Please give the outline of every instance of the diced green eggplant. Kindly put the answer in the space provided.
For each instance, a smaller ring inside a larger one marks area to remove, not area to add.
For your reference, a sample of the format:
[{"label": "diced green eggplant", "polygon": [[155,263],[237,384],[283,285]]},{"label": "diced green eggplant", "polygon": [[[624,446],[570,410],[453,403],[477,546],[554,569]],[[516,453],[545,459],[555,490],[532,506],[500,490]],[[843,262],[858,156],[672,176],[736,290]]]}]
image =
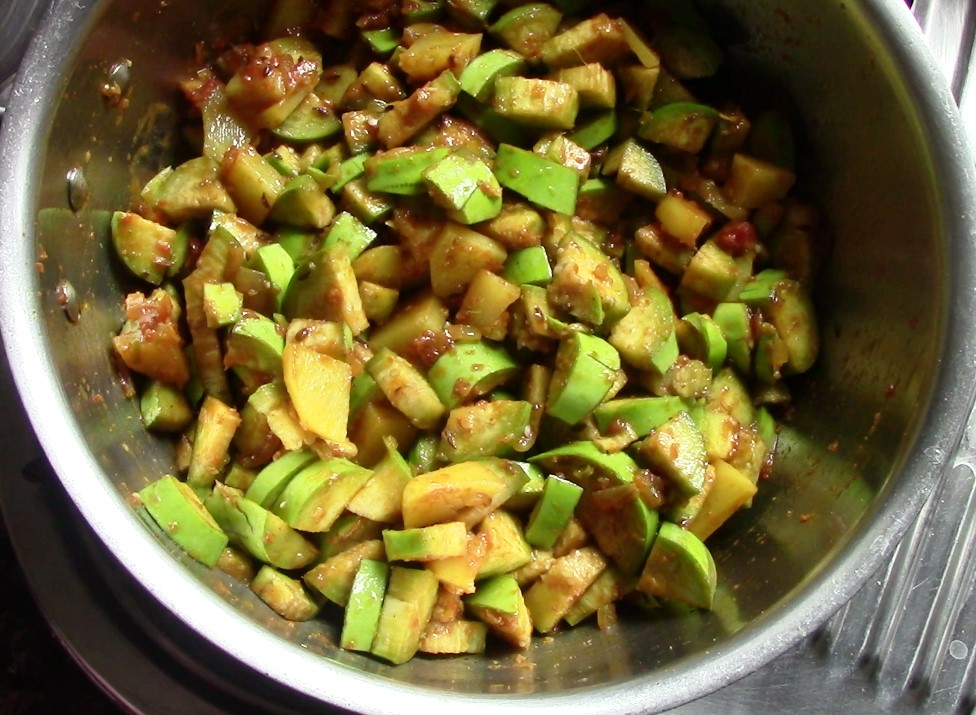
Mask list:
[{"label": "diced green eggplant", "polygon": [[754,330],[756,343],[753,355],[752,374],[761,384],[773,384],[779,381],[783,376],[783,370],[788,365],[790,357],[789,348],[774,325],[762,320]]},{"label": "diced green eggplant", "polygon": [[652,153],[631,138],[619,145],[608,155],[603,167],[603,174],[615,176],[616,185],[630,192],[653,201],[659,201],[664,198],[667,192],[667,185],[662,167]]},{"label": "diced green eggplant", "polygon": [[218,477],[229,460],[229,448],[235,431],[240,423],[240,416],[237,410],[228,406],[214,396],[207,396],[199,410],[186,482],[192,487],[205,489],[211,486]]},{"label": "diced green eggplant", "polygon": [[390,55],[400,44],[400,34],[393,27],[388,27],[374,30],[364,30],[360,33],[374,53],[383,57]]},{"label": "diced green eggplant", "polygon": [[461,114],[475,125],[494,142],[518,146],[530,143],[533,131],[528,127],[505,117],[493,110],[489,105],[483,104],[467,94],[461,94],[457,100],[457,107]]},{"label": "diced green eggplant", "polygon": [[330,528],[352,498],[372,475],[372,471],[342,458],[315,461],[301,469],[286,483],[273,506],[273,511],[294,529],[305,532],[324,532]]},{"label": "diced green eggplant", "polygon": [[659,69],[658,79],[655,84],[651,102],[649,109],[654,110],[670,104],[681,102],[698,103],[697,98],[683,83],[662,65]]},{"label": "diced green eggplant", "polygon": [[265,160],[280,174],[288,179],[295,178],[303,172],[302,159],[297,151],[289,145],[279,145],[264,155]]},{"label": "diced green eggplant", "polygon": [[472,327],[478,330],[483,338],[500,341],[506,338],[511,317],[510,307],[517,301],[521,294],[519,288],[500,276],[483,268],[474,277],[470,283],[455,317],[458,322]]},{"label": "diced green eggplant", "polygon": [[407,24],[410,25],[418,23],[433,22],[437,21],[443,13],[446,5],[446,0],[411,0],[402,4],[401,11]]},{"label": "diced green eggplant", "polygon": [[367,187],[370,191],[383,192],[401,195],[420,195],[425,191],[424,172],[438,162],[446,158],[452,151],[447,147],[399,147],[383,152],[379,152],[368,159],[366,163]]},{"label": "diced green eggplant", "polygon": [[498,78],[495,83],[495,90],[491,100],[491,108],[502,116],[534,128],[545,129],[568,130],[573,129],[580,104],[577,90],[568,84],[551,80],[512,76]]},{"label": "diced green eggplant", "polygon": [[393,522],[399,519],[403,490],[413,474],[410,466],[391,441],[387,441],[387,454],[374,468],[372,476],[347,505],[348,511],[379,522]]},{"label": "diced green eggplant", "polygon": [[246,553],[232,546],[227,546],[223,550],[215,567],[222,572],[227,574],[234,579],[242,583],[248,583],[255,577],[255,567],[254,560]]},{"label": "diced green eggplant", "polygon": [[495,49],[481,54],[465,67],[459,78],[462,90],[479,101],[486,102],[490,100],[495,90],[495,83],[497,79],[519,74],[525,69],[525,60],[518,52],[502,49]]},{"label": "diced green eggplant", "polygon": [[551,474],[546,478],[543,492],[532,511],[526,524],[525,537],[529,544],[538,548],[551,549],[570,520],[583,492],[583,488],[574,483]]},{"label": "diced green eggplant", "polygon": [[277,198],[267,218],[272,221],[307,229],[322,230],[331,223],[335,213],[334,203],[321,189],[318,184],[311,176],[303,174],[288,181]]},{"label": "diced green eggplant", "polygon": [[751,254],[733,256],[721,248],[712,238],[701,245],[689,262],[681,279],[681,287],[716,301],[735,300],[752,273],[753,258]]},{"label": "diced green eggplant", "polygon": [[618,73],[623,89],[624,101],[627,107],[643,113],[649,108],[654,95],[654,91],[660,72],[660,67],[647,68],[639,64],[620,66]]},{"label": "diced green eggplant", "polygon": [[632,579],[627,578],[611,564],[591,585],[575,604],[570,609],[564,618],[568,625],[575,626],[594,613],[597,613],[599,609],[614,603],[630,592],[633,587]]},{"label": "diced green eggplant", "polygon": [[507,457],[518,451],[525,451],[527,437],[531,436],[530,425],[532,406],[529,402],[514,400],[491,400],[456,407],[450,411],[447,421],[442,431],[438,451],[439,456],[449,462],[455,463],[487,456]]},{"label": "diced green eggplant", "polygon": [[613,430],[615,422],[626,423],[639,436],[645,436],[679,412],[688,409],[687,401],[677,396],[665,396],[661,397],[634,397],[620,398],[604,402],[594,410],[593,415],[600,432],[606,433]]},{"label": "diced green eggplant", "polygon": [[[230,242],[231,247],[237,244],[246,256],[250,256],[261,246],[266,244],[271,238],[253,223],[237,214],[220,212],[214,212],[211,217],[207,235],[207,245],[216,240]],[[214,275],[209,277],[211,281],[216,280],[218,276]]]},{"label": "diced green eggplant", "polygon": [[[233,212],[237,209],[229,194],[218,179],[219,166],[217,162],[207,156],[201,156],[189,160],[168,171],[150,193],[151,198],[147,203],[160,212],[172,223],[181,223],[188,220],[206,218],[214,211]],[[148,199],[146,191],[151,187],[149,183],[141,196],[144,202]]]},{"label": "diced green eggplant", "polygon": [[714,403],[696,404],[690,412],[703,437],[707,459],[710,463],[717,459],[728,459],[737,448],[742,426],[737,420]]},{"label": "diced green eggplant", "polygon": [[710,315],[694,312],[683,316],[677,327],[677,334],[679,345],[683,353],[700,360],[715,371],[724,364],[728,350],[728,344],[721,329]]},{"label": "diced green eggplant", "polygon": [[330,138],[342,131],[342,124],[334,112],[333,105],[313,92],[305,97],[301,104],[280,124],[272,130],[273,134],[282,140],[298,143],[322,141]]},{"label": "diced green eggplant", "polygon": [[302,577],[305,584],[338,605],[345,607],[350,599],[360,565],[364,560],[383,561],[385,557],[383,543],[379,538],[362,541],[354,544],[319,563],[305,572]]},{"label": "diced green eggplant", "polygon": [[591,585],[607,567],[607,561],[596,548],[584,547],[557,559],[545,574],[525,592],[524,598],[535,630],[541,633],[548,633],[558,624]]},{"label": "diced green eggplant", "polygon": [[285,187],[285,179],[251,146],[229,149],[221,165],[220,178],[234,202],[241,217],[256,225],[262,224]]},{"label": "diced green eggplant", "polygon": [[526,284],[544,287],[552,280],[552,268],[545,250],[542,246],[530,246],[510,253],[503,268],[502,277],[514,284],[520,286]]},{"label": "diced green eggplant", "polygon": [[634,367],[644,369],[652,366],[660,372],[664,372],[677,356],[677,350],[669,351],[668,340],[675,334],[675,314],[670,300],[664,292],[656,288],[650,287],[645,289],[643,297],[637,300],[629,313],[619,320],[611,329],[608,340],[618,351],[623,360]]},{"label": "diced green eggplant", "polygon": [[273,610],[284,618],[291,621],[305,621],[314,617],[319,612],[319,606],[306,591],[301,581],[290,577],[268,565],[263,565],[250,583],[250,589]]},{"label": "diced green eggplant", "polygon": [[[307,39],[293,36],[273,39],[254,48],[251,62],[243,63],[227,82],[225,89],[228,104],[252,126],[258,129],[272,129],[282,123],[315,87],[322,72],[321,55]],[[261,66],[262,71],[254,71],[255,64]]]},{"label": "diced green eggplant", "polygon": [[540,497],[544,488],[546,475],[537,465],[526,462],[517,462],[529,478],[524,486],[506,502],[506,508],[516,511],[527,509],[533,506]]},{"label": "diced green eggplant", "polygon": [[325,246],[304,266],[298,269],[290,282],[282,304],[283,313],[290,318],[310,318],[346,323],[356,336],[370,326],[362,308],[362,304],[347,247],[339,244]]},{"label": "diced green eggplant", "polygon": [[771,268],[766,268],[752,275],[743,287],[737,300],[753,307],[759,307],[769,300],[773,295],[776,285],[782,281],[788,279],[786,272],[782,270]]},{"label": "diced green eggplant", "polygon": [[546,41],[541,48],[540,55],[542,60],[550,69],[554,69],[592,63],[611,65],[624,58],[632,51],[620,21],[603,12],[574,25]]},{"label": "diced green eggplant", "polygon": [[426,378],[443,405],[452,410],[463,402],[486,394],[512,379],[521,369],[511,356],[503,347],[484,341],[460,343],[440,356],[431,367]]},{"label": "diced green eggplant", "polygon": [[295,270],[295,260],[284,246],[278,243],[260,246],[253,256],[253,264],[256,269],[264,273],[267,277],[275,293],[275,307],[280,309],[285,292]]},{"label": "diced green eggplant", "polygon": [[[390,109],[381,116],[378,127],[379,139],[384,146],[391,148],[403,145],[456,103],[460,91],[460,85],[452,71],[448,69],[419,88],[408,98],[391,104]],[[458,68],[467,62],[460,55],[450,56],[448,61],[458,63]],[[421,67],[428,68],[433,66],[429,58],[420,57],[419,62]],[[414,50],[419,43],[415,43],[410,49]],[[401,56],[401,69],[403,69],[403,56]]]},{"label": "diced green eggplant", "polygon": [[392,315],[396,308],[400,293],[397,289],[390,288],[360,279],[358,287],[364,314],[371,323],[379,324],[383,323]]},{"label": "diced green eggplant", "polygon": [[386,593],[389,568],[385,562],[368,559],[363,559],[360,563],[355,576],[344,614],[342,631],[340,637],[340,646],[344,649],[369,652],[378,627],[383,599]]},{"label": "diced green eggplant", "polygon": [[170,474],[150,483],[139,492],[140,501],[153,519],[168,536],[193,558],[209,566],[215,566],[228,542],[228,536],[204,507],[198,496],[188,485]]},{"label": "diced green eggplant", "polygon": [[272,512],[245,498],[241,491],[226,486],[218,482],[203,504],[228,536],[260,561],[285,570],[301,568],[313,562],[318,554],[316,547]]},{"label": "diced green eggplant", "polygon": [[377,351],[366,365],[366,369],[393,405],[410,419],[415,426],[421,429],[432,429],[437,425],[446,410],[436,391],[418,370],[405,359],[387,348]]},{"label": "diced green eggplant", "polygon": [[477,576],[479,580],[509,573],[529,563],[531,557],[532,549],[525,538],[520,520],[505,509],[498,509],[487,515],[478,526],[477,536],[485,542],[485,551],[478,567]]},{"label": "diced green eggplant", "polygon": [[659,598],[672,599],[698,608],[711,609],[717,581],[714,561],[707,547],[693,534],[670,522],[662,522],[637,586],[638,590]]},{"label": "diced green eggplant", "polygon": [[688,198],[677,192],[670,192],[660,200],[655,209],[655,216],[667,233],[681,243],[690,247],[696,246],[699,239],[711,224],[712,216],[699,202],[692,198]]},{"label": "diced green eggplant", "polygon": [[556,8],[549,4],[536,2],[513,8],[505,13],[489,28],[492,35],[498,38],[500,42],[527,58],[532,59],[538,56],[543,44],[557,32],[563,14]]},{"label": "diced green eggplant", "polygon": [[502,211],[502,190],[490,167],[482,160],[465,152],[455,152],[439,160],[424,171],[423,180],[434,203],[445,209],[450,219],[462,224],[468,225],[492,219]]},{"label": "diced green eggplant", "polygon": [[394,311],[399,297],[399,290],[389,288],[366,281],[360,281],[358,287],[364,313],[371,322],[378,323],[384,323]]},{"label": "diced green eggplant", "polygon": [[708,392],[708,403],[712,405],[735,418],[742,425],[747,426],[752,424],[756,418],[749,391],[745,384],[733,369],[727,367],[716,372],[711,382]]},{"label": "diced green eggplant", "polygon": [[516,579],[507,573],[480,581],[475,593],[465,598],[465,606],[477,617],[483,620],[491,631],[518,648],[526,648],[530,644],[532,633],[532,622],[521,590]]},{"label": "diced green eggplant", "polygon": [[416,654],[424,630],[430,619],[437,593],[438,582],[435,576],[428,570],[391,566],[388,587],[384,598],[376,634],[371,649],[372,654],[395,664],[404,663]]},{"label": "diced green eggplant", "polygon": [[599,546],[601,551],[612,560],[625,575],[636,575],[643,566],[658,529],[659,518],[657,512],[647,507],[641,497],[635,484],[631,482],[601,489],[590,489],[583,494],[577,509],[577,515],[583,525]]},{"label": "diced green eggplant", "polygon": [[495,458],[458,463],[416,476],[407,483],[404,489],[402,508],[404,528],[413,528],[448,521],[462,521],[470,528],[497,508],[522,487],[528,479],[523,470],[515,463]]},{"label": "diced green eggplant", "polygon": [[449,221],[444,224],[430,254],[429,260],[431,289],[437,295],[445,298],[465,291],[479,272],[485,270],[495,273],[500,273],[506,257],[506,252],[503,246],[493,239],[459,223]]},{"label": "diced green eggplant", "polygon": [[649,224],[637,229],[634,235],[634,244],[641,254],[645,256],[656,265],[674,274],[682,274],[695,254],[694,248],[684,245],[665,234],[660,228],[658,224]]},{"label": "diced green eggplant", "polygon": [[353,262],[353,270],[357,280],[370,282],[395,289],[400,289],[403,282],[403,250],[397,245],[379,245],[368,248],[358,255]]},{"label": "diced green eggplant", "polygon": [[571,425],[578,424],[602,402],[613,385],[620,367],[620,356],[610,344],[595,336],[574,332],[571,337],[561,341],[556,356],[556,362],[546,406],[546,413]]},{"label": "diced green eggplant", "polygon": [[736,468],[721,459],[712,462],[714,469],[714,482],[698,512],[686,528],[703,542],[736,512],[748,504],[757,491],[756,485]]},{"label": "diced green eggplant", "polygon": [[388,561],[429,561],[464,555],[467,549],[468,533],[464,522],[453,521],[401,530],[393,529],[383,530],[383,539]]},{"label": "diced green eggplant", "polygon": [[366,175],[366,162],[370,158],[370,154],[363,152],[350,157],[338,163],[336,179],[330,189],[334,194],[338,195],[348,183]]},{"label": "diced green eggplant", "polygon": [[320,79],[314,90],[315,94],[322,99],[327,101],[334,105],[339,105],[347,89],[355,80],[359,74],[355,67],[350,64],[342,64],[324,68]]},{"label": "diced green eggplant", "polygon": [[351,261],[357,258],[377,239],[377,232],[365,225],[353,215],[347,212],[340,212],[332,223],[322,245],[323,249],[341,248],[345,250]]},{"label": "diced green eggplant", "polygon": [[181,432],[192,422],[194,414],[187,400],[182,391],[153,379],[143,390],[140,396],[140,413],[144,426],[149,430],[155,432],[172,433]]},{"label": "diced green eggplant", "polygon": [[596,63],[558,70],[553,76],[555,80],[571,85],[578,93],[581,108],[594,108],[613,109],[616,105],[616,83],[613,73],[605,67]]},{"label": "diced green eggplant", "polygon": [[639,466],[626,452],[604,453],[592,441],[578,441],[530,457],[528,462],[542,465],[548,472],[562,476],[575,482],[586,488],[605,483],[610,485],[631,482]]},{"label": "diced green eggplant", "polygon": [[479,30],[487,26],[489,17],[495,8],[498,0],[446,0],[446,13],[462,27],[474,30]]},{"label": "diced green eggplant", "polygon": [[688,411],[681,411],[651,432],[640,445],[639,452],[642,459],[655,471],[668,479],[678,491],[687,496],[692,496],[700,491],[704,483],[706,462],[705,447],[702,435]]},{"label": "diced green eggplant", "polygon": [[819,336],[813,303],[802,285],[793,279],[786,279],[775,283],[767,299],[760,304],[760,308],[765,316],[776,329],[779,336],[785,344],[788,352],[788,364],[790,372],[799,373],[807,371],[814,363],[819,352]]},{"label": "diced green eggplant", "polygon": [[203,294],[204,310],[206,315],[208,327],[215,328],[223,327],[234,323],[240,319],[243,306],[243,296],[236,289],[232,283],[206,283],[204,287]]},{"label": "diced green eggplant", "polygon": [[592,163],[592,157],[589,151],[574,142],[564,134],[549,134],[543,136],[533,147],[533,152],[550,159],[577,172],[581,184],[585,182],[589,176]]},{"label": "diced green eggplant", "polygon": [[161,284],[166,277],[180,268],[186,251],[186,234],[146,219],[137,214],[118,211],[113,213],[111,223],[113,244],[117,255],[134,275],[155,285]]},{"label": "diced green eggplant", "polygon": [[642,117],[638,133],[640,138],[691,153],[698,153],[704,148],[718,120],[718,111],[709,106],[691,102],[674,102],[648,112]]},{"label": "diced green eggplant", "polygon": [[230,367],[240,366],[273,376],[281,374],[282,369],[281,362],[285,341],[279,330],[278,326],[272,319],[252,311],[244,311],[241,317],[230,329],[227,336],[225,366]]},{"label": "diced green eggplant", "polygon": [[521,297],[514,307],[514,321],[511,332],[518,346],[540,351],[547,350],[552,341],[563,337],[570,338],[578,329],[572,322],[572,316],[551,304],[545,288],[525,283],[521,288]]},{"label": "diced green eggplant", "polygon": [[444,622],[430,621],[423,633],[418,648],[418,652],[434,654],[476,654],[485,652],[488,628],[483,622],[459,619],[454,621]]},{"label": "diced green eggplant", "polygon": [[302,450],[287,453],[263,467],[245,493],[245,497],[267,509],[273,508],[286,485],[297,473],[317,459],[312,451]]},{"label": "diced green eggplant", "polygon": [[[427,332],[436,333],[443,330],[448,319],[449,309],[439,297],[429,293],[420,295],[399,307],[385,324],[377,329],[371,331],[368,343],[371,350],[377,352],[383,348],[388,348],[398,354],[405,354],[412,342],[419,336]],[[444,402],[443,395],[429,373],[428,378]],[[455,379],[461,376],[463,367],[456,372]],[[453,404],[445,402],[446,406],[450,408]],[[447,391],[454,389],[452,384]]]},{"label": "diced green eggplant", "polygon": [[498,148],[494,172],[500,184],[542,207],[570,216],[574,213],[579,184],[578,174],[574,170],[527,150],[503,143]]},{"label": "diced green eggplant", "polygon": [[597,149],[601,145],[609,141],[616,133],[618,129],[618,117],[616,111],[612,110],[589,112],[580,116],[574,129],[568,134],[569,138],[577,144],[590,151]]},{"label": "diced green eggplant", "polygon": [[344,211],[351,213],[367,225],[377,224],[391,215],[396,206],[396,202],[390,197],[384,194],[370,191],[367,186],[366,176],[361,176],[345,184],[343,188],[340,204]]},{"label": "diced green eggplant", "polygon": [[344,512],[336,520],[328,531],[318,534],[316,542],[320,550],[320,556],[322,560],[326,560],[352,547],[367,541],[380,540],[386,524],[368,519],[351,512]]},{"label": "diced green eggplant", "polygon": [[724,186],[724,191],[728,199],[737,205],[747,209],[759,208],[769,203],[783,200],[792,188],[796,179],[795,172],[738,151],[733,157],[729,177]]},{"label": "diced green eggplant", "polygon": [[626,315],[631,308],[628,290],[619,269],[606,254],[590,241],[570,232],[560,241],[553,270],[553,279],[547,287],[547,292],[552,305],[565,309],[582,321],[594,326],[612,325]]}]

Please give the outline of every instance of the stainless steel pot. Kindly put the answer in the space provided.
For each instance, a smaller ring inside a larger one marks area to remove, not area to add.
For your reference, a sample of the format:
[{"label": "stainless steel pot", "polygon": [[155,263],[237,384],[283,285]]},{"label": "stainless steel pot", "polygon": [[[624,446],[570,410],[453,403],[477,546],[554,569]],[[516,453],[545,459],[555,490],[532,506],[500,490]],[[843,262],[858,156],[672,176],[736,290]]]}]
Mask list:
[{"label": "stainless steel pot", "polygon": [[[752,506],[715,537],[714,549],[721,578],[716,611],[670,620],[629,623],[607,633],[584,627],[536,642],[526,654],[417,660],[396,669],[335,648],[336,623],[285,624],[238,584],[196,565],[139,519],[127,496],[172,467],[170,450],[143,433],[135,405],[125,399],[109,357],[109,338],[121,324],[119,279],[106,250],[107,212],[128,203],[132,191],[167,159],[173,117],[165,107],[195,40],[245,28],[260,12],[259,0],[56,0],[36,37],[9,99],[0,137],[0,308],[4,342],[20,395],[50,461],[82,514],[131,574],[192,628],[258,671],[333,705],[367,713],[537,712],[634,713],[667,709],[716,689],[759,667],[808,633],[846,601],[889,554],[955,450],[976,387],[976,171],[951,96],[906,8],[896,0],[795,0],[789,4],[754,0],[710,0],[703,4],[734,42],[734,61],[789,91],[803,120],[806,145],[802,169],[809,191],[824,208],[835,247],[817,296],[824,329],[824,357],[796,392],[796,415],[782,434],[778,467]],[[126,103],[106,101],[119,89]]]}]

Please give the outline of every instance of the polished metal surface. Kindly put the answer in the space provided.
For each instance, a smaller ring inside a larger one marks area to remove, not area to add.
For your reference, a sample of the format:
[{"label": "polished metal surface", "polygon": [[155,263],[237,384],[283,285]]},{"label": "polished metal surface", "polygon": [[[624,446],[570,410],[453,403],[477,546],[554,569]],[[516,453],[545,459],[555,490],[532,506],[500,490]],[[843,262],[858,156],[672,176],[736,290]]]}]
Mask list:
[{"label": "polished metal surface", "polygon": [[4,113],[7,99],[12,83],[13,77],[19,65],[26,47],[37,28],[45,11],[49,4],[49,0],[5,0],[0,6],[0,118]]},{"label": "polished metal surface", "polygon": [[[835,247],[818,300],[824,323],[824,356],[810,380],[797,388],[797,415],[784,431],[779,465],[750,512],[739,516],[714,544],[721,582],[716,612],[667,621],[633,622],[608,634],[585,628],[539,641],[522,657],[419,659],[396,669],[335,649],[335,623],[283,624],[244,588],[196,565],[144,524],[126,501],[131,491],[172,468],[169,451],[143,434],[135,406],[125,400],[108,358],[107,340],[120,324],[120,280],[105,248],[107,211],[128,203],[130,191],[166,160],[172,117],[155,104],[173,98],[173,80],[198,36],[212,36],[247,17],[247,4],[82,1],[58,2],[13,92],[0,136],[0,174],[15,178],[0,187],[0,312],[8,357],[34,428],[67,493],[111,553],[182,622],[251,668],[323,701],[368,713],[532,710],[538,712],[637,713],[674,707],[746,676],[818,628],[881,568],[933,488],[941,488],[971,405],[976,377],[976,334],[969,318],[976,308],[976,241],[974,167],[951,95],[908,10],[893,0],[796,0],[785,13],[779,3],[738,0],[706,3],[725,18],[736,61],[786,89],[805,121],[807,191],[824,207]],[[126,110],[108,104],[100,90],[120,62],[131,63],[131,92]],[[91,193],[68,192],[67,176],[84,176]],[[848,609],[847,622],[873,623]]]}]

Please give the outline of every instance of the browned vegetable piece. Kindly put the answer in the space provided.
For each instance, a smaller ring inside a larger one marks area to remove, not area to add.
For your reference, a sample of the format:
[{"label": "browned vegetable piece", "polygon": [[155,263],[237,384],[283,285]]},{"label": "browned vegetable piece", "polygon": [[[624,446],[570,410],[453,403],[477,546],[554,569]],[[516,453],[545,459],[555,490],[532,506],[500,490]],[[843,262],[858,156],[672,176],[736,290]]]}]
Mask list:
[{"label": "browned vegetable piece", "polygon": [[190,372],[189,364],[183,350],[183,343],[176,321],[178,308],[172,297],[164,289],[157,289],[148,297],[139,291],[126,296],[125,307],[126,322],[120,334],[113,339],[114,348],[128,368],[172,386],[182,388],[189,378]]}]

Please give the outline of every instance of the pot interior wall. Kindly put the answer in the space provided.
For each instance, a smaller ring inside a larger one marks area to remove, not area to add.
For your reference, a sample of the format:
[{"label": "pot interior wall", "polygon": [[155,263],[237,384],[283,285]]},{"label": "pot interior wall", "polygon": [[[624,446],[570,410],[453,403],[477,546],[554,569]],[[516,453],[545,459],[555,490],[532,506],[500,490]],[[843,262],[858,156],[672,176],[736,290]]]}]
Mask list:
[{"label": "pot interior wall", "polygon": [[[885,46],[855,4],[838,0],[797,0],[784,15],[780,3],[737,1],[707,4],[736,44],[735,59],[785,87],[797,106],[807,146],[801,158],[805,192],[822,205],[834,246],[817,294],[823,324],[824,356],[809,378],[795,385],[796,415],[783,432],[778,466],[750,510],[739,515],[713,541],[721,582],[715,612],[661,620],[633,619],[609,633],[586,627],[538,642],[522,657],[496,651],[491,658],[417,659],[397,670],[334,648],[337,620],[285,626],[241,585],[197,566],[164,541],[187,570],[250,617],[324,657],[371,671],[386,678],[469,692],[543,692],[627,680],[652,670],[661,679],[697,660],[732,633],[758,633],[762,618],[826,569],[884,500],[909,450],[930,397],[944,334],[946,241],[935,198],[938,185],[909,92],[893,67],[876,53]],[[105,473],[64,475],[73,481],[111,479],[122,510],[131,491],[173,469],[170,449],[144,434],[135,403],[124,396],[110,357],[109,338],[121,324],[120,298],[125,282],[106,249],[108,213],[128,204],[136,188],[169,159],[172,150],[174,79],[184,70],[195,40],[247,31],[263,2],[133,0],[99,5],[88,35],[74,56],[43,147],[37,146],[38,187],[37,244],[42,255],[38,294],[51,356],[81,432]],[[106,85],[131,75],[125,108],[106,100]],[[75,192],[71,208],[66,178],[75,167],[83,170],[89,192]],[[69,320],[60,297],[68,285],[78,295],[78,319]]]}]

